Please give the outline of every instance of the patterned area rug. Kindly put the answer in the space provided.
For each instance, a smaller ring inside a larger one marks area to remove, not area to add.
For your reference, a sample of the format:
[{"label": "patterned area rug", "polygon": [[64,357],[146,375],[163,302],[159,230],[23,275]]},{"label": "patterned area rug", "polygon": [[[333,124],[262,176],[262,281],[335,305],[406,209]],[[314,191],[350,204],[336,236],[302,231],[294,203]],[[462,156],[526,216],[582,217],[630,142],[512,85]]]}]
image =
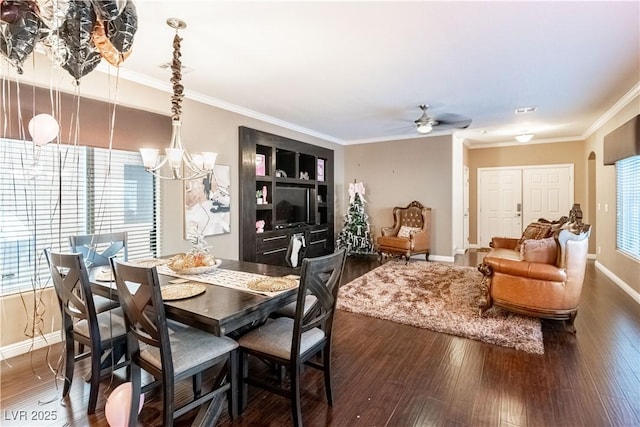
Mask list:
[{"label": "patterned area rug", "polygon": [[491,308],[480,318],[477,301],[480,294],[480,283],[483,276],[473,267],[462,267],[426,261],[411,261],[407,265],[402,261],[390,261],[341,287],[337,304],[338,309],[477,340],[489,343],[513,348],[531,353],[544,354],[544,348],[540,319],[520,315],[497,308]]}]

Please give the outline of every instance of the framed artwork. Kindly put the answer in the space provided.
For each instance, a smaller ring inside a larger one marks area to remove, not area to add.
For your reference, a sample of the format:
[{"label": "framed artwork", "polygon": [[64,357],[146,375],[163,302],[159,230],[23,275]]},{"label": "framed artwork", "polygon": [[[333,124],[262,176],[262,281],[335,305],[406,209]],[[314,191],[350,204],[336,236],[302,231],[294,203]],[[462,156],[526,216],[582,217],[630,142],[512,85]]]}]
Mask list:
[{"label": "framed artwork", "polygon": [[204,236],[230,233],[230,167],[226,165],[215,165],[212,176],[186,181],[184,187],[184,235],[187,240],[197,229]]},{"label": "framed artwork", "polygon": [[323,159],[317,159],[317,181],[325,181],[325,176],[324,172],[325,168],[325,160]]},{"label": "framed artwork", "polygon": [[259,176],[265,176],[266,163],[265,155],[261,154],[256,154],[256,175]]}]

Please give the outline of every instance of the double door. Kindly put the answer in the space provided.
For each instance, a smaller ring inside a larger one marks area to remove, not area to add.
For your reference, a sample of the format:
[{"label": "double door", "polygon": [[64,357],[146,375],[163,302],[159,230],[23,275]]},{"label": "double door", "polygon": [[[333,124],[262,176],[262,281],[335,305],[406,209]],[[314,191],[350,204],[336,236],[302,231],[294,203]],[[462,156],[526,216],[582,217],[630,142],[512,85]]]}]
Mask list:
[{"label": "double door", "polygon": [[573,202],[574,194],[573,179],[573,165],[550,165],[498,168],[478,168],[478,244],[482,247],[488,247],[493,236],[520,238],[524,226],[541,218],[553,220],[568,214]]}]

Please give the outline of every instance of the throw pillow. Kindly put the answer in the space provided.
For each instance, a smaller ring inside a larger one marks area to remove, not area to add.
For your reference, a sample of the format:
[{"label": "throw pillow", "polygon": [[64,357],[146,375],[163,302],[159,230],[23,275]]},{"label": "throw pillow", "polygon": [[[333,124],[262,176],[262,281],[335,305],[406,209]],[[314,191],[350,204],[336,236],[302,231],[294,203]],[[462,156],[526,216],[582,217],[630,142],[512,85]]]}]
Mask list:
[{"label": "throw pillow", "polygon": [[421,229],[417,227],[401,226],[401,227],[397,235],[397,237],[401,237],[406,238],[410,237],[410,235],[415,233],[421,230]]},{"label": "throw pillow", "polygon": [[525,240],[534,239],[542,239],[550,236],[552,232],[552,227],[550,224],[546,224],[534,222],[528,225],[518,242],[515,248],[516,251],[520,251],[521,245]]},{"label": "throw pillow", "polygon": [[530,239],[523,242],[520,249],[521,257],[524,261],[556,265],[557,257],[558,243],[554,237],[547,237],[549,238],[537,239]]}]

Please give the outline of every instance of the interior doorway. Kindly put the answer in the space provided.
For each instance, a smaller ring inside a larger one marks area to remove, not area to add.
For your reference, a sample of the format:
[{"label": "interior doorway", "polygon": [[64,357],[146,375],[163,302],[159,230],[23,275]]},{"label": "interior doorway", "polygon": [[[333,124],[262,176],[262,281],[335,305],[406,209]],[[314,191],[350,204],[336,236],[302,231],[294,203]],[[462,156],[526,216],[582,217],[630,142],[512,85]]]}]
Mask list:
[{"label": "interior doorway", "polygon": [[541,165],[517,167],[478,168],[478,242],[481,247],[488,247],[491,238],[495,236],[519,238],[525,225],[535,221],[539,218],[556,219],[568,213],[573,203],[574,198],[573,177],[573,164]]}]

